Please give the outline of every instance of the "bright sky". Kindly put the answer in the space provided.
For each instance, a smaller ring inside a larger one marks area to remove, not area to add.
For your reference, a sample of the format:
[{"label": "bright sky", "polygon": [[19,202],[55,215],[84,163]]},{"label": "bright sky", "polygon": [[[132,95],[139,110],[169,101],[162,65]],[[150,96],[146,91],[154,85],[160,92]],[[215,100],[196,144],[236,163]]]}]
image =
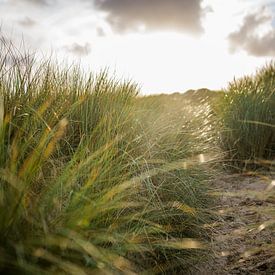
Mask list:
[{"label": "bright sky", "polygon": [[200,88],[219,89],[226,86],[233,78],[252,73],[259,67],[275,58],[275,0],[149,0],[17,0],[0,0],[0,9],[1,31],[4,36],[12,40],[15,44],[19,44],[23,37],[27,47],[45,55],[53,53],[61,60],[80,61],[84,68],[88,68],[95,72],[106,67],[118,77],[131,79],[139,84],[143,94],[183,92],[188,89],[196,89]]}]

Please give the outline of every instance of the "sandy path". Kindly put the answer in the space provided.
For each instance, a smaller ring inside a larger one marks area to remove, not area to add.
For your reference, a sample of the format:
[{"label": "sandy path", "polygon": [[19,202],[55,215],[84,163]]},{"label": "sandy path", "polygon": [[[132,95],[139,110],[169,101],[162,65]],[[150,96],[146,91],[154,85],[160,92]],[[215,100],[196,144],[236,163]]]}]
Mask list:
[{"label": "sandy path", "polygon": [[212,182],[215,189],[214,195],[218,197],[218,204],[215,210],[219,215],[219,221],[215,222],[213,227],[212,246],[214,253],[213,259],[210,259],[207,264],[201,267],[193,274],[275,274],[275,187],[270,178],[266,177],[247,176],[234,174],[235,175],[223,175],[217,178]]}]

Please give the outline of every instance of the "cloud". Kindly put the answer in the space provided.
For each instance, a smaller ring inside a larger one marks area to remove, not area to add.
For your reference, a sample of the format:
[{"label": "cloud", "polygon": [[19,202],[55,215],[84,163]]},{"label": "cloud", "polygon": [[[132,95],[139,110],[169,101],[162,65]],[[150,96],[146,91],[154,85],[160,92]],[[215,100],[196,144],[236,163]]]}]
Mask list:
[{"label": "cloud", "polygon": [[69,46],[65,46],[64,48],[69,52],[80,57],[89,55],[91,51],[91,47],[90,43],[86,43],[83,45],[77,43],[73,43],[73,44]]},{"label": "cloud", "polygon": [[32,27],[37,24],[37,22],[26,16],[24,19],[18,21],[18,23],[24,27]]},{"label": "cloud", "polygon": [[133,1],[125,0],[94,0],[96,8],[107,13],[107,20],[115,31],[122,32],[137,30],[141,27],[144,27],[148,30],[156,30],[171,29],[188,32],[196,34],[201,33],[203,30],[201,23],[201,19],[205,12],[201,5],[202,0],[131,0]]},{"label": "cloud", "polygon": [[[45,0],[10,0],[10,2],[12,5],[20,3],[20,2],[38,5],[45,5],[49,4],[47,2],[49,1]],[[8,0],[5,2],[9,2]]]},{"label": "cloud", "polygon": [[48,6],[51,6],[57,3],[58,1],[59,0],[7,0],[8,3],[8,1],[11,2],[9,3],[13,5],[20,4],[28,4],[32,6],[35,6],[40,8]]},{"label": "cloud", "polygon": [[30,3],[39,4],[43,4],[41,5],[47,4],[48,1],[46,0],[24,0],[30,2]]},{"label": "cloud", "polygon": [[[248,54],[256,56],[275,56],[275,28],[272,24],[272,15],[266,13],[266,9],[261,9],[260,12],[247,15],[244,19],[242,25],[239,30],[230,34],[228,38],[230,45],[230,51],[233,52],[240,49],[244,49]],[[260,31],[264,27],[269,24],[271,27],[264,34]]]},{"label": "cloud", "polygon": [[96,29],[96,33],[98,37],[102,37],[106,36],[106,34],[103,28],[101,27],[97,27]]}]

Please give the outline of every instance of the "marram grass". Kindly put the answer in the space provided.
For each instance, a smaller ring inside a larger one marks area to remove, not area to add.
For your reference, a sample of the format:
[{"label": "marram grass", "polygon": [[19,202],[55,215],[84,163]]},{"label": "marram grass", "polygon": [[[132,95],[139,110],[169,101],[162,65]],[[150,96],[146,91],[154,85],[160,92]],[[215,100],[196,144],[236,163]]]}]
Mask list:
[{"label": "marram grass", "polygon": [[209,200],[204,182],[208,179],[209,173],[200,165],[186,166],[187,159],[190,155],[191,145],[194,135],[179,135],[169,127],[169,121],[164,121],[152,130],[151,125],[142,124],[137,109],[137,86],[130,83],[118,82],[107,77],[106,72],[96,76],[83,74],[78,68],[64,69],[49,62],[39,63],[27,55],[22,55],[6,45],[2,45],[2,54],[0,58],[0,96],[4,101],[3,119],[0,131],[0,273],[7,274],[131,274],[142,272],[157,273],[170,273],[185,269],[198,261],[197,255],[206,248],[205,242],[207,237],[203,225],[209,218],[208,204]]},{"label": "marram grass", "polygon": [[218,113],[222,128],[220,136],[221,145],[227,154],[230,160],[232,160],[234,166],[243,167],[250,163],[258,163],[265,159],[272,159],[275,155],[275,130],[274,126],[275,122],[275,64],[272,62],[256,72],[256,75],[247,77],[231,82],[223,98],[220,102]]}]

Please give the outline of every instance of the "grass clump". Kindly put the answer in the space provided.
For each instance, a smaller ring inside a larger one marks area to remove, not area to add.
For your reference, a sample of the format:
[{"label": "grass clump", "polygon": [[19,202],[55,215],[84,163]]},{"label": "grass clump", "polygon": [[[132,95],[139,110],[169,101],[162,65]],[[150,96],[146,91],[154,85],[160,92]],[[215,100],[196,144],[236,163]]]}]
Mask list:
[{"label": "grass clump", "polygon": [[[7,274],[15,273],[36,274],[105,274],[135,273],[148,270],[152,273],[162,273],[180,270],[197,261],[197,251],[201,251],[207,236],[203,226],[209,217],[207,206],[209,202],[204,183],[210,174],[200,165],[186,165],[188,159],[191,155],[193,136],[187,131],[180,133],[169,126],[172,122],[163,120],[158,124],[143,124],[141,114],[146,110],[137,103],[137,86],[130,83],[118,82],[107,77],[106,72],[96,76],[83,74],[78,68],[62,69],[50,62],[39,63],[28,55],[21,55],[11,46],[2,43],[2,49],[0,59],[0,95],[4,102],[4,115],[0,131],[0,272]],[[156,113],[153,119],[153,108],[145,112],[152,114],[152,122],[160,118]]]},{"label": "grass clump", "polygon": [[273,61],[257,72],[255,76],[248,76],[230,83],[219,105],[218,116],[220,120],[222,128],[220,135],[220,140],[222,148],[224,149],[235,166],[242,167],[249,163],[256,163],[264,159],[272,159],[275,155],[275,131],[274,127],[275,121],[275,65]]}]

